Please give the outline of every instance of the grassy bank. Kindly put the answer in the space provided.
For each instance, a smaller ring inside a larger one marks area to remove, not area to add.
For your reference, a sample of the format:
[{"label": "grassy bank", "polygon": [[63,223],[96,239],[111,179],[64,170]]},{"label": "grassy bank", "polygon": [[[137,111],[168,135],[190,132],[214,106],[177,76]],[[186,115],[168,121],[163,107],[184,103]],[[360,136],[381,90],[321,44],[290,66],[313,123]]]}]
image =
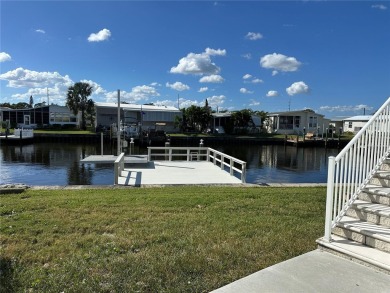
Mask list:
[{"label": "grassy bank", "polygon": [[188,292],[207,292],[266,267],[317,248],[315,240],[323,234],[324,212],[326,190],[322,187],[299,188],[171,187],[162,188],[97,190],[30,190],[20,194],[0,195],[1,242],[0,292]]}]

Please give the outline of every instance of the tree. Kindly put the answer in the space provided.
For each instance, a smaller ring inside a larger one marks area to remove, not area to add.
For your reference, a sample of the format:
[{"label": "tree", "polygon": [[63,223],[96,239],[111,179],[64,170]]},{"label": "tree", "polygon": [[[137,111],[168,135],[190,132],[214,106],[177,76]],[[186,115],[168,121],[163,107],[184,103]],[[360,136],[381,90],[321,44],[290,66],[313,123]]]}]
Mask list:
[{"label": "tree", "polygon": [[247,127],[252,121],[251,114],[252,116],[252,111],[249,109],[245,109],[232,113],[232,117],[231,115],[235,127]]},{"label": "tree", "polygon": [[33,105],[34,103],[32,95],[31,95],[29,100],[29,104],[30,108],[33,108]]},{"label": "tree", "polygon": [[95,113],[96,115],[94,101],[91,99],[89,99],[87,103],[86,115],[87,113],[88,117],[87,117],[91,124],[92,125],[94,125]]},{"label": "tree", "polygon": [[30,107],[28,103],[22,102],[20,102],[14,105],[14,109],[29,109]]},{"label": "tree", "polygon": [[182,109],[183,113],[183,118],[182,120],[184,127],[202,132],[207,128],[210,122],[212,116],[211,115],[211,110],[206,100],[205,106],[203,107],[192,105],[190,107]]},{"label": "tree", "polygon": [[77,115],[80,110],[81,112],[81,129],[86,130],[86,113],[88,108],[91,107],[92,100],[87,98],[92,94],[93,88],[89,83],[78,82],[68,88],[66,106],[74,113],[72,114]]}]

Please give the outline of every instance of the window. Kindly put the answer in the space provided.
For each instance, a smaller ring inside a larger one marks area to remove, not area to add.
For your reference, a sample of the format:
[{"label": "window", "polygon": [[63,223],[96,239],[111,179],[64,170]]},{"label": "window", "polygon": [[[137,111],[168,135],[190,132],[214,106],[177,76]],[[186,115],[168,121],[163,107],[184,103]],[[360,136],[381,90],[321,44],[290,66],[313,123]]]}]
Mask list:
[{"label": "window", "polygon": [[316,128],[317,126],[317,117],[315,116],[310,116],[309,119],[309,128]]},{"label": "window", "polygon": [[279,119],[279,128],[282,129],[293,129],[293,120],[294,116],[280,116]]},{"label": "window", "polygon": [[348,128],[352,128],[352,124],[354,123],[350,122],[349,121]]},{"label": "window", "polygon": [[294,116],[294,126],[295,128],[299,128],[300,126],[300,116]]}]

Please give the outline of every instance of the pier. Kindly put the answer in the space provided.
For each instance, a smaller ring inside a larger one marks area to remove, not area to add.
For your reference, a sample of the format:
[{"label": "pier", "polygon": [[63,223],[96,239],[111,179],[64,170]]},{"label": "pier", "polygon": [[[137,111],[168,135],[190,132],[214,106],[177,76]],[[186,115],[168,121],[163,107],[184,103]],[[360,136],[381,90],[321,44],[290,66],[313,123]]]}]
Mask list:
[{"label": "pier", "polygon": [[[108,163],[114,165],[114,185],[134,186],[139,187],[145,185],[184,185],[219,184],[223,185],[228,184],[238,184],[245,183],[246,171],[246,162],[240,160],[210,148],[202,147],[148,147],[148,155],[130,155],[126,156],[123,152],[119,156],[109,155],[92,155],[80,161],[83,163]],[[158,157],[161,160],[151,160]]]}]

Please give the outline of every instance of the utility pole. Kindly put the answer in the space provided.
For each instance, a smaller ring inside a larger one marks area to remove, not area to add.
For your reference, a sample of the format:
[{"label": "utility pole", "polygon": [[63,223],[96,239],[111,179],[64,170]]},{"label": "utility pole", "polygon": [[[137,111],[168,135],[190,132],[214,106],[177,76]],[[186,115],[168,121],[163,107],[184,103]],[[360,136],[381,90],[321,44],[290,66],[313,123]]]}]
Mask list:
[{"label": "utility pole", "polygon": [[118,89],[117,91],[118,101],[117,116],[118,114],[117,121],[117,156],[121,155],[120,154],[120,90]]}]

